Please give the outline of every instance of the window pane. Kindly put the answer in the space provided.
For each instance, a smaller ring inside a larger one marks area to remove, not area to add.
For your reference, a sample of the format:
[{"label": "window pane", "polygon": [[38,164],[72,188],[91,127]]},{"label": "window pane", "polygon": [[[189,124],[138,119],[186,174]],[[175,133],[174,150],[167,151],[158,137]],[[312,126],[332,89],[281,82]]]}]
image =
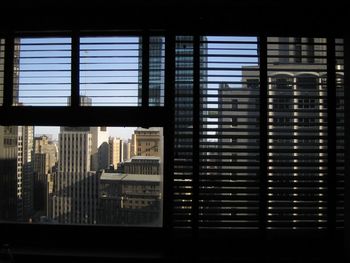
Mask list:
[{"label": "window pane", "polygon": [[259,151],[259,102],[260,86],[257,41],[257,37],[239,37],[209,36],[201,38],[201,90],[200,146],[199,227],[204,228],[242,228],[246,229],[258,228],[259,190],[259,173],[260,165],[259,160],[260,156]]},{"label": "window pane", "polygon": [[14,105],[37,106],[67,106],[71,92],[71,38],[17,38],[15,40],[14,77],[14,86],[13,91],[14,101]]},{"label": "window pane", "polygon": [[155,128],[83,127],[0,126],[0,221],[10,221],[55,224],[95,224],[127,226],[162,226],[163,156],[163,128]]},{"label": "window pane", "polygon": [[92,100],[92,106],[138,106],[139,100],[139,88],[142,78],[141,74],[142,66],[141,56],[142,52],[141,47],[141,37],[121,37],[84,37],[80,38],[80,96],[89,96]]},{"label": "window pane", "polygon": [[268,60],[268,180],[268,228],[287,228],[291,229],[308,228],[325,228],[327,216],[327,164],[328,160],[327,147],[327,105],[326,101],[327,89],[326,39],[318,38],[268,37]]},{"label": "window pane", "polygon": [[173,219],[175,227],[183,228],[187,228],[191,227],[192,217],[192,188],[193,166],[192,148],[193,136],[193,62],[193,36],[177,36],[175,46],[175,123],[174,162],[174,215]]}]

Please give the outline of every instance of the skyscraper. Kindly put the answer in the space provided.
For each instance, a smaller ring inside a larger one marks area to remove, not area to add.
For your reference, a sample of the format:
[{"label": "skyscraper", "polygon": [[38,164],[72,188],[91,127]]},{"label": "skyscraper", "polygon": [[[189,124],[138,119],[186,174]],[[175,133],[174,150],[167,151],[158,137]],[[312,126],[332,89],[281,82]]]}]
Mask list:
[{"label": "skyscraper", "polygon": [[32,159],[33,137],[33,126],[0,126],[0,157],[1,163],[0,167],[1,173],[1,181],[0,185],[1,199],[1,210],[0,215],[2,220],[28,221],[33,212],[33,174]]},{"label": "skyscraper", "polygon": [[52,180],[53,176],[57,169],[58,154],[58,150],[57,145],[50,140],[47,136],[43,135],[35,138],[34,143],[33,169],[34,175],[34,209],[38,216],[43,216],[50,217],[51,204],[52,186],[53,182]]},{"label": "skyscraper", "polygon": [[108,144],[108,136],[107,127],[90,127],[91,139],[91,170],[93,171],[97,171],[102,168],[106,168],[106,162],[108,158],[108,152],[101,149],[99,155],[99,150],[102,144],[104,143]]},{"label": "skyscraper", "polygon": [[89,127],[61,127],[59,138],[59,153],[58,170],[54,180],[53,209],[53,220],[62,223],[71,223],[92,224],[96,222],[97,182],[96,172],[91,172],[92,137]]},{"label": "skyscraper", "polygon": [[117,169],[119,163],[123,162],[124,160],[124,145],[123,141],[119,138],[111,137],[110,136],[108,140],[109,150],[109,156],[108,161],[109,159],[109,165],[111,165],[115,168],[113,169]]},{"label": "skyscraper", "polygon": [[[267,122],[268,202],[268,221],[271,226],[280,226],[287,222],[296,226],[309,223],[324,227],[326,222],[325,203],[324,197],[326,193],[325,178],[327,171],[327,122],[326,85],[327,81],[326,70],[326,47],[325,39],[317,38],[280,38],[270,37],[268,41],[268,82],[267,93],[268,99]],[[223,83],[220,90],[219,103],[222,107],[219,112],[220,129],[223,133],[220,145],[222,151],[227,155],[232,151],[232,157],[224,156],[228,161],[227,166],[231,166],[230,162],[240,164],[239,159],[249,158],[250,162],[259,160],[258,156],[252,156],[259,144],[258,127],[253,126],[259,123],[259,72],[257,66],[242,66],[242,87],[236,87]],[[245,149],[241,147],[249,147],[249,156],[236,155],[237,149]],[[252,165],[238,168],[246,170],[252,169]],[[240,133],[242,138],[234,137],[235,131]]]}]

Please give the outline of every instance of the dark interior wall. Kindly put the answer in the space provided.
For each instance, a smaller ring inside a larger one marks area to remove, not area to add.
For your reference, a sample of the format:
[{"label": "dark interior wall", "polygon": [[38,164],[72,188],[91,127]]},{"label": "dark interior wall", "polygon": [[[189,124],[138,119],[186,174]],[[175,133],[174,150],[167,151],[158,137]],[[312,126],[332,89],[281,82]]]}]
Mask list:
[{"label": "dark interior wall", "polygon": [[70,1],[66,0],[56,1],[28,1],[21,0],[17,1],[4,1],[9,3],[3,10],[0,19],[0,28],[23,30],[57,30],[77,28],[92,30],[101,28],[106,29],[163,29],[181,32],[189,31],[196,32],[200,31],[231,32],[246,34],[266,33],[291,34],[340,34],[345,32],[346,12],[345,1],[303,1],[299,0],[293,1],[275,1],[271,0],[265,1],[250,0],[230,1],[218,0],[214,1],[184,0],[169,0],[165,1],[157,0],[88,1]]}]

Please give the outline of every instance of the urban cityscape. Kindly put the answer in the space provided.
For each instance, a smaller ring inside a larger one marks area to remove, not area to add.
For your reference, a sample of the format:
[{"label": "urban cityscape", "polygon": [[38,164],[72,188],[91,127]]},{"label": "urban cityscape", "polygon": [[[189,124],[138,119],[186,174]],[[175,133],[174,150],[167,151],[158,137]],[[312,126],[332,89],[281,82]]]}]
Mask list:
[{"label": "urban cityscape", "polygon": [[[163,136],[162,128],[136,128],[128,140],[110,136],[107,127],[60,127],[57,141],[51,140],[50,135],[34,136],[34,126],[0,126],[0,220],[8,221],[73,224],[103,224],[162,226]],[[268,223],[275,228],[290,223],[321,228],[325,227],[327,219],[326,183],[327,167],[327,61],[326,38],[269,37],[268,41],[267,82],[267,145]],[[207,228],[212,222],[225,226],[247,221],[254,227],[258,226],[259,202],[258,187],[260,170],[260,121],[262,113],[260,109],[260,81],[258,40],[254,37],[202,37],[200,49],[200,105],[201,109],[199,143],[200,154],[199,175],[200,190],[199,225]],[[174,222],[182,227],[189,223],[187,210],[192,201],[191,188],[193,173],[192,147],[193,143],[193,36],[179,36],[176,40],[175,94],[174,190],[175,196],[174,208],[181,212],[174,214]],[[164,106],[164,37],[153,37],[150,43],[150,61],[149,106]],[[87,87],[85,94],[80,94],[80,104],[84,106],[95,106],[94,99],[98,99],[99,104],[105,103],[94,92],[98,92],[98,81],[92,93]],[[142,81],[141,73],[128,77],[136,94],[127,96],[136,98],[132,103],[140,105]],[[337,109],[342,109],[343,65],[337,64]],[[127,70],[135,72],[141,71],[141,61],[132,62],[136,67]],[[343,136],[343,129],[340,124],[337,130],[337,136]],[[21,84],[19,80],[19,91],[14,97],[21,99]],[[115,95],[121,104],[123,96]],[[338,124],[342,123],[342,116],[338,115]],[[343,170],[339,168],[339,177],[343,176]],[[338,155],[340,167],[343,156]],[[111,95],[109,89],[103,95]],[[338,204],[340,211],[343,204]],[[318,187],[308,187],[313,184]]]},{"label": "urban cityscape", "polygon": [[[119,138],[109,136],[107,127],[61,127],[58,141],[51,140],[50,135],[33,136],[35,127],[22,126],[12,127],[1,126],[1,133],[4,137],[5,144],[3,146],[4,151],[15,154],[17,149],[18,159],[11,162],[7,159],[7,173],[14,173],[17,169],[17,180],[18,190],[25,189],[17,194],[18,200],[8,200],[7,210],[1,210],[1,219],[4,220],[35,223],[94,224],[139,225],[161,226],[162,190],[161,186],[162,168],[162,145],[163,141],[161,128],[136,128],[130,139],[125,142]],[[4,178],[4,168],[2,163],[2,178]],[[7,191],[12,190],[7,186]],[[7,196],[12,196],[7,192]]]}]

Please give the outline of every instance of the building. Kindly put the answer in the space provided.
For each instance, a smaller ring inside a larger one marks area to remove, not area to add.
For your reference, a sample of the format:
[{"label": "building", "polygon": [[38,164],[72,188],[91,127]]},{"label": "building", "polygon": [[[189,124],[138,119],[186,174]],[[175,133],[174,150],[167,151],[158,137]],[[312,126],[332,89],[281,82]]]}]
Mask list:
[{"label": "building", "polygon": [[1,171],[0,187],[1,197],[0,218],[4,220],[23,221],[27,222],[31,217],[33,213],[33,172],[32,159],[33,137],[33,126],[0,126],[0,157],[1,163],[0,167]]},{"label": "building", "polygon": [[158,128],[147,128],[149,129],[141,128],[137,128],[132,136],[131,149],[131,153],[132,151],[131,157],[136,156],[154,156],[161,157],[162,144],[161,144],[163,136],[162,133],[162,129]]},{"label": "building", "polygon": [[92,224],[96,223],[97,182],[96,172],[91,171],[92,136],[89,127],[61,127],[59,138],[59,153],[58,170],[54,180],[53,209],[53,220],[59,223],[69,223]]},{"label": "building", "polygon": [[107,127],[90,127],[91,139],[91,170],[94,171],[108,167],[108,163],[106,167],[106,165],[108,158],[108,152],[107,148],[108,140],[108,134]]},{"label": "building", "polygon": [[[267,138],[268,183],[269,189],[268,197],[269,207],[268,219],[270,224],[278,224],[278,222],[303,222],[307,218],[317,221],[320,228],[324,228],[326,220],[325,203],[320,196],[326,195],[325,178],[327,174],[327,141],[323,138],[327,137],[326,81],[326,51],[325,39],[315,38],[278,38],[270,37],[268,41],[268,87],[267,91],[268,101],[267,119],[268,123]],[[221,171],[241,171],[233,175],[252,175],[250,180],[257,180],[255,167],[259,167],[259,127],[260,113],[259,96],[260,92],[258,67],[250,66],[242,66],[242,87],[233,87],[224,83],[220,84],[219,93],[219,142],[222,159]],[[291,209],[282,209],[283,203],[274,202],[282,198],[294,204]],[[308,214],[301,209],[303,205],[317,212],[317,214]],[[320,188],[306,188],[307,182],[317,184]],[[301,195],[301,188],[305,189]],[[239,165],[246,163],[250,165]]]},{"label": "building", "polygon": [[124,142],[119,138],[111,137],[110,136],[108,140],[109,148],[109,154],[108,161],[109,159],[108,165],[112,166],[116,169],[118,166],[118,164],[124,161]]},{"label": "building", "polygon": [[53,177],[56,172],[57,168],[58,156],[58,150],[57,145],[46,136],[44,135],[39,137],[34,138],[34,161],[33,165],[34,179],[34,209],[38,216],[45,216],[47,219],[52,213],[52,202],[51,198],[52,198]]},{"label": "building", "polygon": [[99,183],[99,197],[98,224],[136,225],[141,226],[161,226],[162,219],[161,212],[161,200],[162,198],[160,188],[160,175],[125,174],[117,173],[110,173],[102,172]]},{"label": "building", "polygon": [[128,139],[128,141],[124,141],[123,144],[123,161],[125,161],[131,158],[131,139]]},{"label": "building", "polygon": [[157,175],[161,174],[160,168],[160,164],[161,162],[160,157],[148,156],[135,156],[130,159],[124,162],[122,172],[126,174],[134,174],[153,175]]}]

